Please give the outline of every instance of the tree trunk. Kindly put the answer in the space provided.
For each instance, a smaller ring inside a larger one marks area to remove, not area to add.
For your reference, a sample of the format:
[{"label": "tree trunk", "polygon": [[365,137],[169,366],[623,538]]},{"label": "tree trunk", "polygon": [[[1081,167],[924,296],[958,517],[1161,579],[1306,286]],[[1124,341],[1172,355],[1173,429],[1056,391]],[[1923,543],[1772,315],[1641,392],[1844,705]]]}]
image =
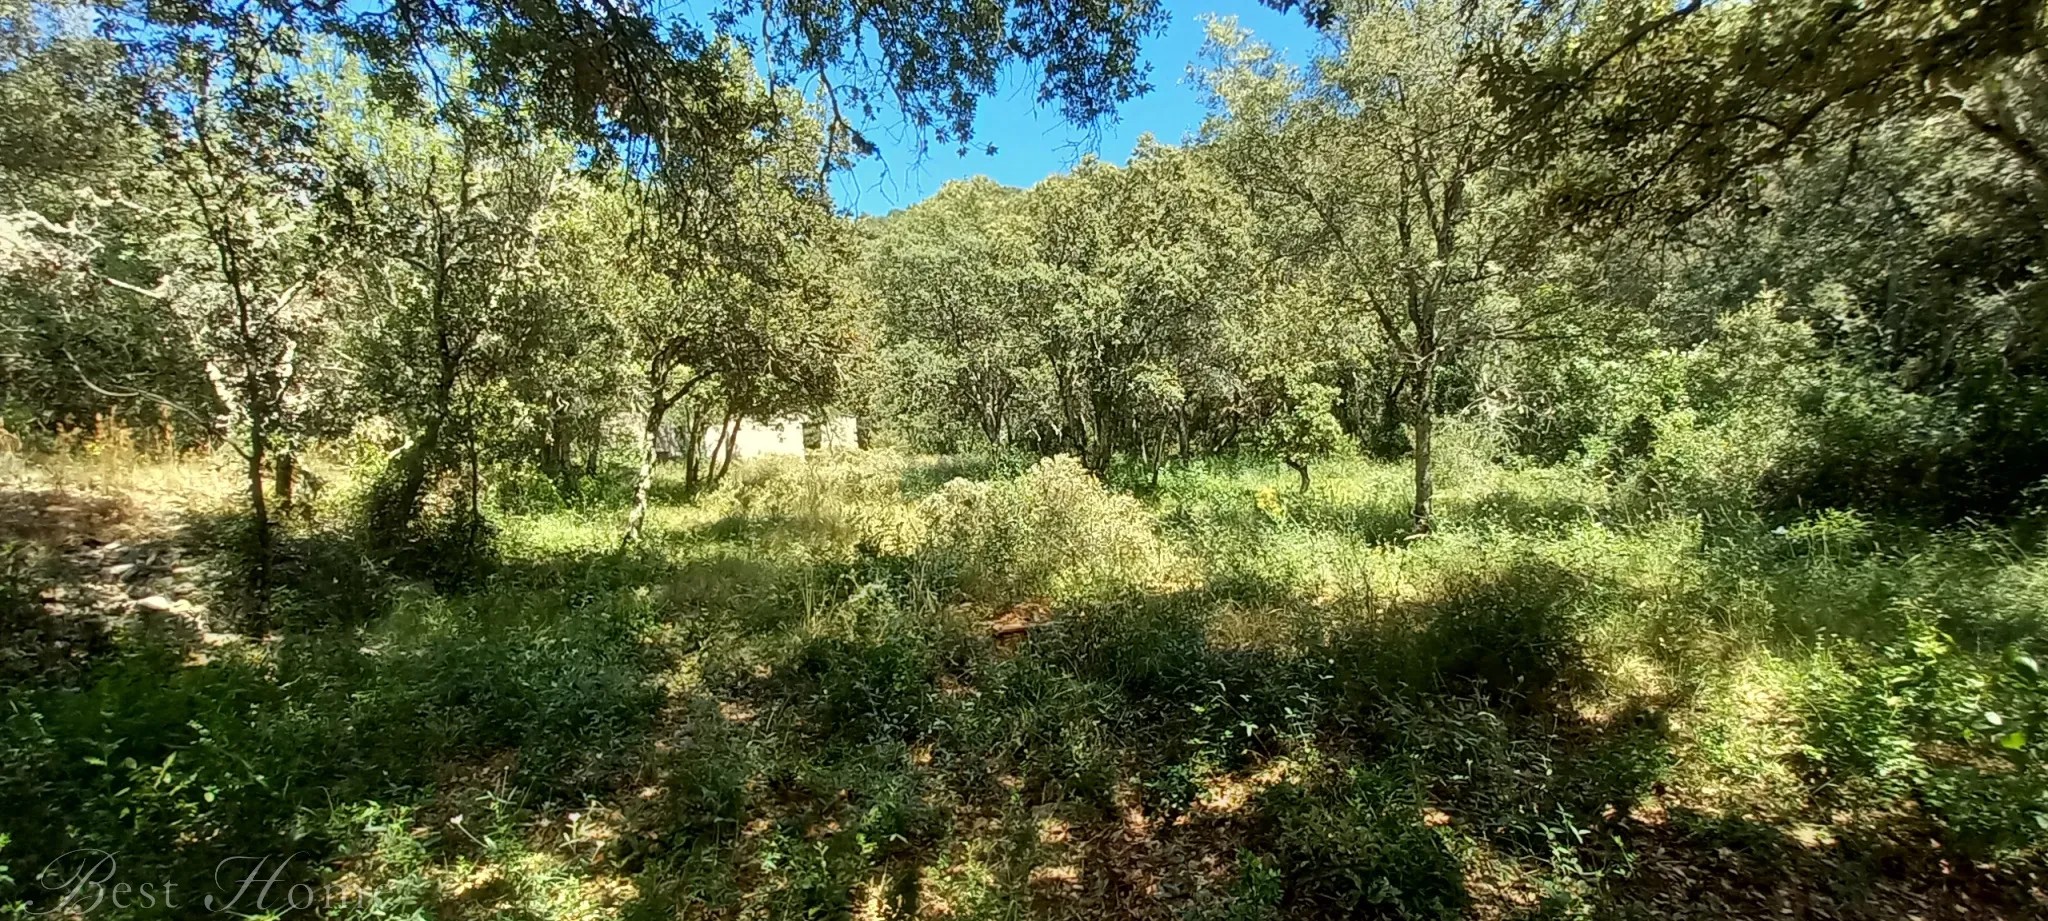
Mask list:
[{"label": "tree trunk", "polygon": [[744,419],[736,414],[728,414],[728,421],[720,426],[723,434],[724,448],[723,458],[719,462],[712,481],[713,486],[721,483],[730,467],[736,452],[738,435]]},{"label": "tree trunk", "polygon": [[481,487],[480,462],[475,430],[473,426],[464,426],[463,437],[466,465],[466,479],[465,488],[467,503],[465,526],[465,552],[472,555],[480,553],[483,548],[483,524],[481,510]]},{"label": "tree trunk", "polygon": [[977,421],[983,435],[990,445],[1000,447],[1004,442],[1003,421],[1003,414],[996,402],[998,398],[991,394],[985,394],[977,403]]},{"label": "tree trunk", "polygon": [[1154,448],[1151,452],[1149,459],[1149,486],[1155,490],[1158,486],[1159,474],[1164,461],[1169,436],[1166,430],[1162,427],[1159,432]]},{"label": "tree trunk", "polygon": [[1091,446],[1084,454],[1084,465],[1100,477],[1106,477],[1113,461],[1116,440],[1115,435],[1117,427],[1116,409],[1113,400],[1099,393],[1090,396],[1089,405],[1094,421]]},{"label": "tree trunk", "polygon": [[688,441],[684,447],[684,458],[685,474],[684,495],[693,501],[698,493],[705,464],[706,449],[704,443],[709,429],[701,423],[699,409],[693,405],[688,413],[685,429]]},{"label": "tree trunk", "polygon": [[1433,530],[1433,405],[1435,356],[1426,354],[1417,365],[1414,390],[1414,499],[1412,511],[1414,534],[1427,534]]},{"label": "tree trunk", "polygon": [[573,494],[578,490],[578,470],[574,454],[575,442],[574,421],[565,408],[556,405],[549,413],[546,439],[542,459],[542,472],[568,493]]},{"label": "tree trunk", "polygon": [[1297,473],[1299,490],[1304,493],[1308,492],[1310,488],[1310,468],[1307,461],[1290,458],[1283,458],[1283,462]]},{"label": "tree trunk", "polygon": [[1177,459],[1178,463],[1183,469],[1188,466],[1190,459],[1190,447],[1188,414],[1185,406],[1176,408],[1176,416],[1178,432],[1178,446]]},{"label": "tree trunk", "polygon": [[736,448],[736,440],[741,421],[728,411],[708,430],[711,435],[711,443],[706,451],[698,487],[699,491],[708,491],[715,488],[720,482]]},{"label": "tree trunk", "polygon": [[666,413],[667,405],[659,395],[650,400],[641,437],[641,462],[635,488],[634,499],[625,532],[622,538],[622,547],[629,546],[640,539],[649,500],[656,459],[656,445],[659,427]]},{"label": "tree trunk", "polygon": [[251,587],[259,612],[267,607],[269,572],[272,553],[272,531],[265,486],[266,440],[265,428],[260,419],[252,414],[248,470],[252,533],[254,556],[251,574]]},{"label": "tree trunk", "polygon": [[404,449],[398,461],[397,482],[390,492],[377,497],[372,510],[372,528],[378,538],[394,543],[399,541],[417,517],[425,489],[430,459],[438,449],[442,428],[442,417],[438,415],[429,421],[417,439]]},{"label": "tree trunk", "polygon": [[294,506],[294,484],[296,477],[295,453],[289,450],[281,450],[274,459],[273,488],[276,494],[280,510],[289,510]]}]

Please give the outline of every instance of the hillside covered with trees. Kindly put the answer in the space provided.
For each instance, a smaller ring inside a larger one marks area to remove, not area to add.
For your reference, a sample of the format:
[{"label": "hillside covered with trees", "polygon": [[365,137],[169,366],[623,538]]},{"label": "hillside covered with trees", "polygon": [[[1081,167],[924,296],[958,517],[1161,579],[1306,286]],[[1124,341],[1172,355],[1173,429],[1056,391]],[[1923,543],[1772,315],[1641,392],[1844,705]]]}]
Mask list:
[{"label": "hillside covered with trees", "polygon": [[[1001,85],[1075,125],[1100,124],[1159,80],[1139,52],[1176,15],[1154,1],[736,2],[680,9],[609,0],[0,1],[0,917],[667,918],[2037,918],[2048,908],[2048,343],[2048,8],[2031,0],[1267,0],[1321,36],[1292,58],[1221,14],[1185,76],[1207,103],[1202,124],[1021,187],[965,178],[888,215],[857,215],[832,196],[882,118],[900,118],[935,158],[968,150]],[[768,425],[809,446],[749,440]]]}]

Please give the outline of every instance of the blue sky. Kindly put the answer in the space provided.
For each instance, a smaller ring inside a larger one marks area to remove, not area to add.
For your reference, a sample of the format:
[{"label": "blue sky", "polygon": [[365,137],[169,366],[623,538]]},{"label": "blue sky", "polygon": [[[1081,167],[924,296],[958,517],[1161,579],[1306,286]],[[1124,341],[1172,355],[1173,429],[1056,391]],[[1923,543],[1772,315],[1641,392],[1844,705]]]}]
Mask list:
[{"label": "blue sky", "polygon": [[[1298,14],[1281,14],[1250,0],[1167,0],[1169,24],[1145,44],[1142,57],[1150,66],[1151,93],[1122,105],[1115,122],[1093,131],[1065,123],[1056,110],[1039,110],[1034,104],[1036,84],[1025,73],[1012,74],[996,93],[980,100],[974,144],[964,158],[954,145],[931,144],[920,159],[914,135],[904,127],[899,113],[882,109],[874,120],[856,125],[881,151],[834,180],[834,198],[841,206],[863,214],[881,214],[923,200],[948,180],[983,175],[1009,185],[1026,186],[1069,168],[1085,153],[1094,152],[1107,161],[1124,163],[1141,135],[1149,131],[1162,142],[1175,143],[1198,128],[1206,112],[1198,89],[1187,77],[1188,66],[1196,61],[1204,39],[1203,14],[1236,15],[1241,25],[1297,63],[1306,61],[1320,39]],[[991,143],[997,150],[992,156],[984,152]]]}]

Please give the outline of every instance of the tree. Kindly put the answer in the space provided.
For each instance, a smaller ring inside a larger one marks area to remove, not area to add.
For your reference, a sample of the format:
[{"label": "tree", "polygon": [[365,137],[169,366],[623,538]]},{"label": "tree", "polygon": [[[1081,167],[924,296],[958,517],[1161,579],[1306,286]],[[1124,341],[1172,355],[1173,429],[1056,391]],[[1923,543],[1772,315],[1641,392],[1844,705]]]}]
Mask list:
[{"label": "tree", "polygon": [[[1124,169],[1087,159],[1071,175],[1042,182],[1029,196],[1044,275],[1036,333],[1053,376],[1061,434],[1097,473],[1107,470],[1117,450],[1158,451],[1175,418],[1181,362],[1216,340],[1219,317],[1240,304],[1247,284],[1241,259],[1250,249],[1250,222],[1235,191],[1199,157],[1157,144],[1147,135]],[[1160,396],[1168,398],[1168,412],[1141,417],[1140,406],[1156,406]]]},{"label": "tree", "polygon": [[152,154],[153,140],[139,120],[140,79],[126,71],[120,46],[91,33],[87,8],[70,4],[10,0],[0,4],[0,296],[10,307],[0,325],[0,403],[13,426],[44,431],[101,417],[136,428],[159,422],[166,411],[184,416],[180,440],[188,445],[212,436],[211,387],[179,335],[166,287],[163,208],[173,200]]},{"label": "tree", "polygon": [[603,183],[579,179],[565,184],[555,205],[538,215],[535,271],[518,286],[515,296],[522,304],[507,317],[505,352],[518,358],[502,368],[524,412],[523,440],[516,458],[537,458],[538,469],[566,494],[577,494],[585,477],[597,474],[606,420],[631,405],[635,380],[624,323],[634,308],[638,289],[630,265],[618,256],[631,242],[629,231],[615,219],[627,210],[618,199],[622,192]]},{"label": "tree", "polygon": [[1203,76],[1219,113],[1204,128],[1219,157],[1267,218],[1268,245],[1286,258],[1308,262],[1331,278],[1342,308],[1368,316],[1404,373],[1413,436],[1415,529],[1426,533],[1433,525],[1433,438],[1439,368],[1459,349],[1482,339],[1525,335],[1541,317],[1516,317],[1496,295],[1508,261],[1527,251],[1521,245],[1531,228],[1516,212],[1505,154],[1509,127],[1464,71],[1465,56],[1481,34],[1454,4],[1423,0],[1338,7],[1334,27],[1338,48],[1304,76],[1285,66],[1228,21],[1212,23],[1209,52],[1217,63]]},{"label": "tree", "polygon": [[367,62],[377,94],[389,100],[429,100],[447,52],[469,60],[486,95],[518,102],[518,115],[573,137],[604,159],[643,170],[666,159],[696,155],[685,149],[752,124],[747,96],[725,76],[732,43],[741,43],[776,87],[810,83],[828,107],[827,130],[835,142],[871,150],[841,113],[845,108],[872,119],[877,101],[891,100],[920,134],[963,145],[971,138],[978,97],[993,91],[1001,74],[1036,70],[1039,102],[1054,104],[1074,122],[1095,123],[1149,88],[1138,43],[1165,25],[1164,10],[1153,0],[1117,0],[1079,5],[1042,0],[965,4],[945,0],[905,3],[733,0],[697,19],[631,0],[516,2],[512,0],[401,0],[355,5],[285,0],[256,8],[228,0],[192,0],[117,10],[143,27],[122,32],[121,41],[140,47],[167,33],[209,35],[292,54],[301,35],[328,35]]},{"label": "tree", "polygon": [[2039,0],[1972,2],[1780,0],[1759,3],[1659,2],[1655,0],[1571,0],[1520,7],[1513,19],[1484,16],[1470,22],[1487,39],[1474,47],[1474,70],[1503,111],[1514,114],[1517,151],[1554,170],[1553,203],[1566,218],[1616,227],[1639,215],[1678,223],[1728,196],[1746,200],[1764,171],[1894,118],[1946,113],[1996,143],[2027,170],[2048,179],[2048,151],[2038,133],[2042,52],[2048,28]]},{"label": "tree", "polygon": [[784,326],[772,318],[787,319],[786,304],[829,296],[830,286],[819,281],[845,227],[833,211],[816,157],[832,150],[823,127],[791,92],[774,92],[761,85],[743,55],[733,48],[725,77],[754,95],[727,94],[762,116],[759,124],[720,138],[694,138],[689,157],[674,149],[650,179],[633,254],[644,289],[626,325],[643,378],[642,461],[624,540],[629,544],[640,537],[657,457],[657,442],[669,410],[718,377],[734,382],[763,375],[792,383],[833,366],[835,360],[802,325]]},{"label": "tree", "polygon": [[1344,433],[1331,412],[1337,389],[1329,385],[1296,379],[1285,381],[1278,409],[1266,419],[1258,435],[1258,445],[1297,472],[1300,489],[1305,493],[1310,487],[1310,464],[1317,458],[1333,452],[1341,443]]},{"label": "tree", "polygon": [[863,270],[881,308],[878,323],[887,341],[899,345],[897,377],[907,384],[911,378],[929,379],[946,404],[946,416],[967,419],[985,443],[1001,448],[1017,437],[1023,407],[1029,400],[1039,350],[1028,329],[1037,268],[1033,261],[1031,228],[1021,208],[1026,193],[981,178],[946,184],[931,198],[872,226]]},{"label": "tree", "polygon": [[355,187],[335,196],[334,208],[348,216],[357,243],[349,344],[370,405],[396,423],[407,437],[373,496],[371,532],[393,545],[408,540],[430,482],[446,470],[466,471],[461,526],[467,551],[479,549],[479,397],[520,358],[507,349],[523,310],[552,311],[554,306],[521,295],[538,275],[542,224],[569,186],[570,152],[558,142],[508,133],[502,116],[472,96],[458,74],[448,99],[432,113],[404,114],[353,86],[331,107],[325,136],[338,173],[353,177]]},{"label": "tree", "polygon": [[308,383],[324,367],[320,356],[331,331],[320,300],[332,279],[332,252],[313,206],[322,196],[325,177],[312,163],[313,114],[305,99],[291,89],[284,62],[261,43],[238,40],[243,31],[223,35],[179,34],[160,36],[144,111],[162,167],[177,197],[164,215],[174,250],[170,301],[210,382],[224,428],[246,463],[253,554],[252,585],[259,609],[267,603],[273,536],[266,477],[273,450],[289,451],[307,403],[323,390]]}]

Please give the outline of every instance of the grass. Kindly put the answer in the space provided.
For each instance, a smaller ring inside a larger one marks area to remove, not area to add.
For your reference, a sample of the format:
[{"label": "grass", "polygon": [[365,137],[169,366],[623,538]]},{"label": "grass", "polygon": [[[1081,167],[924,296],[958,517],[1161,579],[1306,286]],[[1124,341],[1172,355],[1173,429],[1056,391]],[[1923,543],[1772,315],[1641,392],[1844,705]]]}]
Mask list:
[{"label": "grass", "polygon": [[[198,916],[221,867],[290,860],[264,909],[294,912],[286,891],[330,917],[1019,917],[1294,918],[1894,916],[1932,902],[1986,917],[2036,916],[2048,832],[2048,692],[2036,664],[2048,651],[2048,556],[2022,525],[1924,533],[1837,511],[1784,522],[1636,511],[1576,469],[1505,469],[1455,449],[1440,474],[1440,534],[1406,540],[1406,467],[1351,460],[1322,462],[1306,495],[1286,468],[1223,463],[1167,470],[1141,498],[1104,488],[1068,460],[1030,464],[856,453],[748,464],[697,505],[658,504],[642,548],[615,550],[624,512],[615,489],[578,505],[532,499],[496,512],[495,563],[479,578],[442,588],[375,563],[346,530],[347,471],[330,470],[326,504],[292,522],[277,607],[262,630],[198,635],[174,617],[118,616],[101,642],[16,675],[0,704],[0,904],[103,916]],[[17,526],[3,603],[14,648],[56,643],[40,599],[48,588],[106,578],[76,563],[88,533],[121,527],[208,559],[215,607],[233,606],[232,518],[205,478],[129,458],[104,476],[77,458],[31,465],[4,491],[18,504],[54,496],[95,514]],[[111,904],[113,882],[178,884],[179,907]],[[116,855],[119,879],[61,887],[81,847]]]}]

